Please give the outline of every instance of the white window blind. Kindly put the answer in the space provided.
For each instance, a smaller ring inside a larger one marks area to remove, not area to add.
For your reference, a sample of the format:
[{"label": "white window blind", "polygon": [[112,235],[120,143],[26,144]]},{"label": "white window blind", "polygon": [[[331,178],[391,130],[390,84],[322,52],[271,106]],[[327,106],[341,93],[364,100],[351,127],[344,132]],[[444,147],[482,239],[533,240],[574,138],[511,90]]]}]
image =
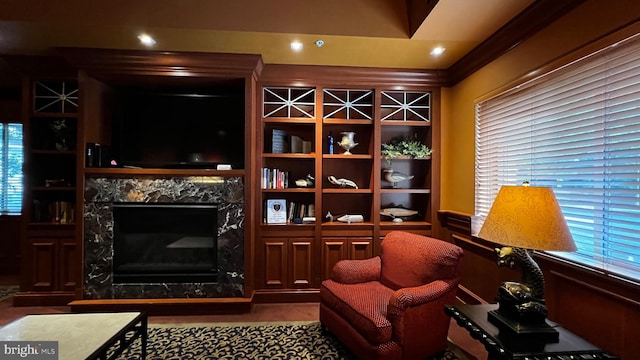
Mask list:
[{"label": "white window blind", "polygon": [[553,253],[621,277],[640,280],[640,34],[635,36],[476,105],[476,182],[475,197],[476,215],[486,216],[500,187],[504,185],[518,185],[527,180],[533,185],[553,188],[578,248],[577,253]]},{"label": "white window blind", "polygon": [[21,213],[22,204],[23,182],[22,166],[23,162],[23,135],[22,124],[6,123],[0,123],[0,215],[17,215]]}]

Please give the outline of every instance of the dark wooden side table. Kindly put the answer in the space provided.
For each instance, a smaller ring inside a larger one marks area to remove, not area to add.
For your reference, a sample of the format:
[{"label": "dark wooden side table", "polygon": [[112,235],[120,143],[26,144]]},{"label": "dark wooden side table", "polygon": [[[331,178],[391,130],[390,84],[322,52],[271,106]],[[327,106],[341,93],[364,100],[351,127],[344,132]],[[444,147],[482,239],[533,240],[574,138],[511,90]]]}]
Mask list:
[{"label": "dark wooden side table", "polygon": [[578,359],[582,360],[597,359],[604,359],[611,360],[619,358],[610,354],[560,326],[554,326],[559,333],[559,343],[535,343],[524,341],[518,341],[501,334],[498,328],[488,320],[487,312],[498,308],[498,304],[481,304],[479,305],[468,305],[446,306],[444,311],[456,321],[459,326],[467,329],[473,338],[481,342],[487,350],[489,355],[489,360],[563,360]]}]

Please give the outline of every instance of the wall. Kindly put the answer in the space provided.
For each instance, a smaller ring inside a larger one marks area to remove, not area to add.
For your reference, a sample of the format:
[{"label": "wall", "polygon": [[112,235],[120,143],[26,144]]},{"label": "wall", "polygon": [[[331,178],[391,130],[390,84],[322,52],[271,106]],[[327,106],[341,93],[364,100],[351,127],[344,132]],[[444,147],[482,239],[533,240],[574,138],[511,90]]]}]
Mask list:
[{"label": "wall", "polygon": [[633,21],[638,21],[640,12],[640,3],[636,0],[617,0],[611,1],[589,0],[546,28],[525,41],[504,55],[492,62],[458,84],[442,93],[442,165],[441,208],[474,214],[474,167],[475,115],[474,104],[477,99],[487,95],[523,77],[533,71],[541,69],[551,62]]}]

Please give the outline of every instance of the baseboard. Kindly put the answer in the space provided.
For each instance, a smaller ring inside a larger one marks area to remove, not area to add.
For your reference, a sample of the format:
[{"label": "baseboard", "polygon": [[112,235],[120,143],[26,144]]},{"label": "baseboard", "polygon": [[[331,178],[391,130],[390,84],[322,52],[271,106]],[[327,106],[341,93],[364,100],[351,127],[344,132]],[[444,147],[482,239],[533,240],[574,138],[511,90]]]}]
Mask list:
[{"label": "baseboard", "polygon": [[291,289],[281,290],[270,290],[262,289],[260,290],[255,290],[254,295],[254,303],[296,303],[315,302],[319,302],[320,298],[319,293],[319,289],[307,289],[295,290]]},{"label": "baseboard", "polygon": [[146,313],[150,316],[158,316],[169,315],[173,316],[188,315],[241,314],[251,312],[253,299],[252,297],[236,298],[190,298],[146,299],[115,299],[93,300],[77,300],[73,301],[68,304],[71,308],[71,312],[83,313],[90,312],[110,312],[133,311],[141,311]]},{"label": "baseboard", "polygon": [[72,301],[78,298],[78,295],[74,292],[18,292],[13,295],[13,306],[17,307],[38,306],[66,306]]}]

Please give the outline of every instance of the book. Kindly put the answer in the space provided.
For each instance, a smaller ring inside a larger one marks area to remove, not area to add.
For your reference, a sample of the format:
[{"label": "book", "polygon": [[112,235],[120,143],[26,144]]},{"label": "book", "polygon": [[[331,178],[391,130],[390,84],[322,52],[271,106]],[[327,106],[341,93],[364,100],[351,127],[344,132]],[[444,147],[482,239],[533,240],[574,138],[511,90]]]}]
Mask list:
[{"label": "book", "polygon": [[266,219],[267,224],[287,224],[287,216],[286,199],[268,199],[266,213],[267,211]]},{"label": "book", "polygon": [[311,141],[303,141],[302,146],[302,153],[309,154],[312,152],[312,145]]},{"label": "book", "polygon": [[286,132],[282,130],[277,129],[273,129],[272,132],[272,153],[284,153]]},{"label": "book", "polygon": [[303,139],[298,136],[292,135],[290,141],[291,153],[303,153]]}]

